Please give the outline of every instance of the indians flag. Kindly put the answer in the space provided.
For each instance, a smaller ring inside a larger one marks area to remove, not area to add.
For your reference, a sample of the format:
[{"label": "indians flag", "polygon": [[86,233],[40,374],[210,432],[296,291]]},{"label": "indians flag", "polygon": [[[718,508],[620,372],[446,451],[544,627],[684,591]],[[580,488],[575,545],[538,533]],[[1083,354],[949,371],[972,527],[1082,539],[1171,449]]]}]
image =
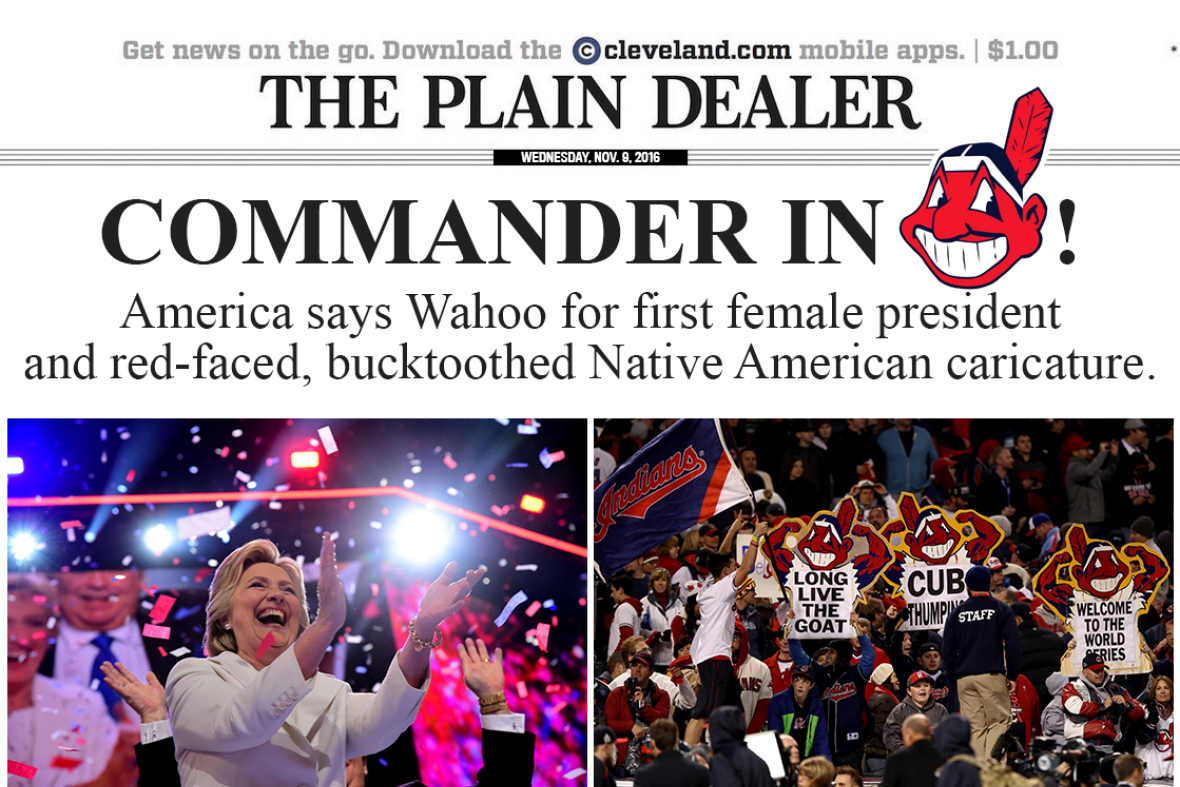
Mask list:
[{"label": "indians flag", "polygon": [[608,577],[642,554],[714,515],[751,498],[752,494],[743,476],[726,449],[718,419],[685,419],[679,421],[650,442],[624,463],[594,491],[594,556],[601,573]]}]

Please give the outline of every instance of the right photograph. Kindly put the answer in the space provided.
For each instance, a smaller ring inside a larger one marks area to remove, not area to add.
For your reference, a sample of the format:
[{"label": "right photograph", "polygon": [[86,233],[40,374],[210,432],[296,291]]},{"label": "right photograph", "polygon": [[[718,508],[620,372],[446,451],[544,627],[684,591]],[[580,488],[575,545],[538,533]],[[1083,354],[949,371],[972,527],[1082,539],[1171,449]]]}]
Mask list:
[{"label": "right photograph", "polygon": [[1048,785],[1173,783],[1173,633],[1174,425],[1168,418],[963,418],[891,419],[786,417],[755,419],[599,418],[594,421],[592,526],[595,585],[593,619],[595,784],[850,787],[873,783],[911,787],[968,787],[1039,782]]}]

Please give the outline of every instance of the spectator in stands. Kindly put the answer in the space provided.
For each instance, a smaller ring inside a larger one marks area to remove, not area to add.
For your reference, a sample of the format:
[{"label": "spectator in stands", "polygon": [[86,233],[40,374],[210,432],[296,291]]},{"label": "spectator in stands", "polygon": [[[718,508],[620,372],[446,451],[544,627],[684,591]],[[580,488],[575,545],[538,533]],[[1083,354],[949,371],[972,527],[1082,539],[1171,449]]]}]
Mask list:
[{"label": "spectator in stands", "polygon": [[747,733],[753,733],[762,730],[766,722],[769,704],[773,694],[771,675],[768,666],[749,653],[747,632],[742,626],[736,626],[733,638],[732,657],[740,689],[740,700],[747,722]]},{"label": "spectator in stands", "polygon": [[665,542],[656,548],[655,551],[658,557],[657,568],[663,568],[672,576],[683,567],[684,563],[680,561],[679,557],[681,545],[679,536],[672,536]]},{"label": "spectator in stands", "polygon": [[994,556],[987,559],[986,566],[991,573],[990,580],[990,590],[994,595],[997,590],[1008,586],[1006,577],[1004,573],[1005,562]]},{"label": "spectator in stands", "polygon": [[1172,677],[1165,675],[1157,675],[1152,680],[1146,704],[1146,717],[1136,728],[1136,742],[1135,754],[1146,763],[1144,776],[1148,780],[1172,780],[1174,764],[1173,732],[1174,728],[1174,683]]},{"label": "spectator in stands", "polygon": [[714,754],[710,770],[714,787],[775,787],[768,766],[758,755],[748,749],[745,740],[745,721],[743,711],[739,707],[723,706],[714,711],[709,718],[709,733]]},{"label": "spectator in stands", "polygon": [[865,745],[865,774],[872,776],[879,776],[883,774],[888,753],[884,743],[884,727],[891,712],[898,704],[897,697],[900,693],[900,685],[895,669],[889,664],[881,664],[875,668],[872,674],[868,700],[868,715],[869,723],[866,729],[868,739]]},{"label": "spectator in stands", "polygon": [[762,488],[768,490],[772,493],[775,491],[774,483],[769,473],[758,469],[758,457],[754,449],[748,447],[741,450],[738,457],[740,466],[742,470],[743,475],[748,476],[755,473],[762,481]]},{"label": "spectator in stands", "polygon": [[616,781],[614,775],[617,759],[617,737],[615,731],[607,726],[596,726],[593,741],[595,762],[594,787],[614,787]]},{"label": "spectator in stands", "polygon": [[607,698],[605,712],[607,723],[619,737],[617,757],[627,775],[633,775],[643,763],[639,759],[636,744],[642,744],[646,738],[650,725],[658,719],[667,719],[671,714],[671,700],[668,694],[651,680],[653,660],[649,651],[640,651],[631,658],[631,676],[624,685],[614,689]]},{"label": "spectator in stands", "polygon": [[828,759],[821,757],[812,757],[803,760],[799,765],[797,781],[798,787],[832,787],[836,774],[836,768]]},{"label": "spectator in stands", "polygon": [[1018,431],[1015,436],[1013,451],[1014,462],[1011,473],[1020,481],[1027,497],[1030,515],[1047,512],[1050,506],[1052,481],[1048,470],[1049,464],[1047,455],[1042,451],[1034,449],[1031,434]]},{"label": "spectator in stands", "polygon": [[709,769],[684,757],[679,751],[679,732],[675,723],[665,719],[660,719],[652,723],[650,732],[653,760],[639,769],[635,775],[634,787],[710,787],[710,778]]},{"label": "spectator in stands", "polygon": [[918,664],[921,670],[925,671],[932,678],[931,697],[950,713],[955,713],[959,711],[958,702],[954,684],[942,668],[942,659],[938,644],[928,641],[918,647]]},{"label": "spectator in stands", "polygon": [[1101,444],[1099,453],[1094,456],[1089,443],[1074,433],[1063,442],[1062,451],[1070,457],[1065,472],[1065,486],[1068,503],[1069,521],[1084,524],[1092,537],[1100,537],[1104,531],[1105,510],[1103,484],[1112,478],[1118,466],[1118,440]]},{"label": "spectator in stands", "polygon": [[898,517],[898,511],[895,499],[889,493],[884,485],[864,478],[849,489],[848,494],[854,499],[858,506],[860,518],[867,521],[869,514],[874,507],[883,506],[886,512],[887,521]]},{"label": "spectator in stands", "polygon": [[[829,502],[832,496],[828,465],[829,459],[823,445],[816,440],[816,427],[805,421],[797,421],[795,427],[795,437],[797,442],[786,449],[783,454],[778,487],[783,490],[791,479],[795,461],[801,461],[803,469],[801,477],[817,495],[822,508]],[[793,512],[788,504],[787,513],[792,516],[800,515]],[[782,496],[789,502],[788,494],[784,491]],[[807,512],[812,513],[820,508],[814,508]]]},{"label": "spectator in stands", "polygon": [[764,661],[768,666],[771,674],[773,694],[778,694],[790,688],[792,683],[792,676],[794,661],[790,654],[790,650],[788,634],[789,630],[785,627],[780,630],[775,640],[777,651]]},{"label": "spectator in stands", "polygon": [[1163,625],[1165,634],[1164,638],[1154,647],[1153,651],[1157,659],[1172,662],[1174,661],[1174,623],[1169,606],[1169,611],[1166,615]]},{"label": "spectator in stands", "polygon": [[1022,674],[1026,675],[1036,689],[1039,708],[1046,708],[1052,698],[1047,682],[1049,675],[1060,670],[1062,657],[1066,650],[1066,644],[1061,638],[1049,631],[1038,627],[1034,621],[1030,605],[1022,601],[1011,606],[1012,611],[1016,618],[1021,645],[1022,659]]},{"label": "spectator in stands", "polygon": [[945,708],[934,700],[932,693],[933,680],[929,674],[919,669],[910,675],[906,695],[887,717],[883,732],[883,742],[888,753],[892,754],[901,749],[904,743],[901,733],[902,727],[906,719],[913,715],[920,714],[926,716],[930,724],[936,726],[950,715]]},{"label": "spectator in stands", "polygon": [[[690,710],[694,707],[696,700],[695,686],[690,682],[682,680],[679,684],[670,676],[662,673],[653,671],[650,678],[658,687],[667,693],[671,699],[672,707],[678,709]],[[632,673],[630,668],[632,660],[637,653],[649,650],[645,640],[641,635],[637,635],[625,641],[620,651],[623,655],[628,669],[612,680],[607,687],[612,691],[626,684],[627,679],[631,677]]]},{"label": "spectator in stands", "polygon": [[1030,518],[1030,525],[1033,529],[1033,536],[1040,545],[1038,559],[1043,563],[1048,557],[1059,549],[1061,536],[1059,528],[1053,523],[1048,514],[1037,514]]},{"label": "spectator in stands", "polygon": [[632,596],[633,578],[622,571],[611,577],[611,599],[616,604],[610,631],[607,650],[608,655],[617,651],[625,640],[632,636],[639,634],[642,609],[640,601]]},{"label": "spectator in stands", "polygon": [[862,774],[855,768],[848,766],[841,766],[835,769],[835,778],[833,783],[834,787],[863,787],[864,782]]},{"label": "spectator in stands", "polygon": [[931,736],[931,725],[929,719],[923,715],[917,714],[907,718],[902,727],[903,748],[888,757],[881,787],[934,787],[936,783],[936,772],[943,765],[945,758],[936,747]]},{"label": "spectator in stands", "polygon": [[833,455],[832,470],[835,489],[840,490],[848,489],[859,480],[875,476],[875,471],[884,463],[867,427],[867,419],[859,419],[846,419],[847,428],[838,434],[831,449]]},{"label": "spectator in stands", "polygon": [[810,664],[795,667],[790,691],[774,695],[768,708],[768,727],[773,731],[791,736],[798,745],[800,757],[821,756],[831,757],[824,706],[819,691],[815,689],[816,683],[815,669]]},{"label": "spectator in stands", "polygon": [[1143,787],[1145,776],[1143,763],[1138,757],[1128,754],[1123,754],[1116,759],[1114,765],[1114,774],[1117,779],[1117,785],[1127,785],[1131,787]]},{"label": "spectator in stands", "polygon": [[1045,679],[1050,697],[1048,704],[1042,709],[1041,723],[1042,735],[1053,738],[1059,745],[1065,743],[1065,714],[1063,706],[1063,690],[1070,681],[1059,672],[1054,672]]},{"label": "spectator in stands", "polygon": [[981,486],[976,503],[977,509],[986,516],[1001,515],[1008,518],[1015,528],[1019,529],[1026,523],[1028,516],[1028,499],[1022,482],[1012,474],[1014,459],[1010,450],[1002,447],[996,447],[987,460],[991,473]]},{"label": "spectator in stands", "polygon": [[1123,715],[1134,721],[1144,719],[1146,714],[1142,706],[1128,695],[1125,689],[1109,676],[1102,656],[1097,652],[1090,652],[1084,656],[1082,675],[1068,684],[1063,691],[1063,705],[1065,713],[1065,738],[1084,738],[1086,743],[1107,754],[1113,753],[1114,744],[1122,739],[1121,723]]},{"label": "spectator in stands", "polygon": [[[875,665],[875,653],[868,636],[863,635],[859,637],[862,654],[856,666],[852,664],[853,647],[848,640],[833,640],[829,645],[831,657],[828,665],[820,664],[816,669],[817,683],[824,696],[824,707],[833,762],[838,765],[850,765],[860,768],[864,747],[863,724],[862,720],[865,708],[865,690]],[[797,666],[812,662],[796,639],[791,641],[791,652]],[[850,621],[855,631],[858,619],[854,610]]]},{"label": "spectator in stands", "polygon": [[943,631],[944,648],[942,652],[944,668],[956,683],[956,691],[961,710],[970,722],[972,747],[980,758],[988,757],[997,740],[1009,729],[1012,720],[1009,693],[1021,668],[1020,638],[1011,608],[990,596],[990,571],[982,566],[974,566],[966,573],[966,583],[970,597],[950,613]]},{"label": "spectator in stands", "polygon": [[640,634],[646,637],[646,642],[654,654],[657,672],[666,672],[673,658],[673,642],[684,634],[684,607],[677,594],[671,593],[671,577],[665,568],[657,568],[652,574],[649,584],[650,592],[641,602],[640,623]]},{"label": "spectator in stands", "polygon": [[[791,464],[784,481],[780,482],[780,488],[781,496],[785,504],[785,514],[792,517],[810,516],[824,508],[829,499],[820,495],[815,485],[805,477],[805,464],[803,459],[795,458],[790,460]],[[818,449],[814,449],[818,452],[823,453]]]},{"label": "spectator in stands", "polygon": [[919,495],[929,482],[938,453],[930,433],[921,427],[913,425],[913,419],[896,419],[894,429],[883,432],[878,438],[877,443],[885,458],[886,472],[884,476],[885,485],[895,496],[907,492]]},{"label": "spectator in stands", "polygon": [[980,771],[973,748],[973,726],[964,715],[954,714],[933,729],[933,740],[939,754],[945,761],[938,772],[937,787],[981,787]]},{"label": "spectator in stands", "polygon": [[1036,688],[1024,673],[1017,677],[1014,688],[1010,693],[1009,698],[1012,709],[1012,724],[1010,728],[1010,738],[1019,744],[1019,749],[1005,746],[1006,751],[1022,754],[1028,751],[1033,739],[1041,735],[1041,711]]},{"label": "spectator in stands", "polygon": [[1031,588],[1031,576],[1029,572],[1029,565],[1036,557],[1036,551],[1031,545],[1021,544],[1013,550],[1009,561],[1002,571],[1011,586],[1019,589],[1026,588]]},{"label": "spectator in stands", "polygon": [[755,604],[755,584],[753,578],[748,578],[739,590],[735,599],[736,615],[741,626],[745,629],[748,639],[748,649],[751,657],[761,661],[770,654],[772,647],[772,636],[764,625],[762,616]]}]

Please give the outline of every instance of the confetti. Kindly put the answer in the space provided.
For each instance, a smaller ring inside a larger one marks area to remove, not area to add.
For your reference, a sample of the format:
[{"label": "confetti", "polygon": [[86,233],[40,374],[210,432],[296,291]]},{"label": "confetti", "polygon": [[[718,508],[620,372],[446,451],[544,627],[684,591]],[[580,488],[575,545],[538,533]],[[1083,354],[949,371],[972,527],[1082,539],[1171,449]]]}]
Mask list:
[{"label": "confetti", "polygon": [[189,654],[192,651],[186,647],[181,647],[169,652],[173,657],[179,658]]},{"label": "confetti", "polygon": [[64,530],[68,530],[74,528],[80,528],[84,527],[83,523],[79,520],[71,520],[69,521],[65,521],[60,523],[60,527]]},{"label": "confetti", "polygon": [[528,689],[526,684],[524,680],[520,680],[516,682],[516,689],[518,696],[522,699],[527,698],[529,694]]},{"label": "confetti", "polygon": [[527,595],[522,591],[518,591],[508,602],[495,621],[496,627],[502,627],[517,607],[528,599]]},{"label": "confetti", "polygon": [[492,420],[494,420],[498,423],[503,426],[508,426],[510,422],[510,419],[504,418],[496,418]]},{"label": "confetti", "polygon": [[457,468],[458,464],[456,460],[448,453],[444,457],[443,462],[449,469],[453,470]]},{"label": "confetti", "polygon": [[538,433],[538,429],[536,426],[524,424],[517,424],[517,430],[518,434],[533,435]]},{"label": "confetti", "polygon": [[273,646],[275,639],[273,632],[269,632],[262,641],[255,655],[256,661],[261,661],[265,653]]},{"label": "confetti", "polygon": [[176,601],[175,597],[167,595],[162,595],[156,601],[149,615],[149,619],[155,623],[159,623],[166,619],[170,613]]},{"label": "confetti", "polygon": [[8,760],[7,769],[7,773],[20,777],[32,779],[36,774],[38,769],[32,766],[20,763],[12,760]]},{"label": "confetti", "polygon": [[59,755],[54,757],[51,761],[49,768],[63,769],[70,771],[81,765],[83,761],[79,759],[67,758]]},{"label": "confetti", "polygon": [[187,540],[232,528],[229,506],[208,511],[179,518],[176,522],[178,540]]},{"label": "confetti", "polygon": [[144,637],[159,639],[170,639],[170,627],[155,625],[149,623],[144,625],[142,633]]},{"label": "confetti", "polygon": [[477,477],[475,473],[469,473],[464,476],[464,480],[466,483],[470,483],[476,480]]},{"label": "confetti", "polygon": [[571,780],[583,776],[588,772],[583,768],[578,768],[573,770],[572,770],[563,775],[563,779]]},{"label": "confetti", "polygon": [[249,483],[251,480],[251,475],[248,474],[240,470],[235,473],[235,479],[243,483]]},{"label": "confetti", "polygon": [[532,617],[541,609],[542,605],[540,601],[534,600],[529,606],[526,610],[526,614],[528,617]]},{"label": "confetti", "polygon": [[516,566],[516,571],[536,571],[538,567],[537,564],[523,564]]},{"label": "confetti", "polygon": [[337,445],[335,441],[330,427],[326,426],[319,429],[318,433],[325,449],[326,453],[330,455],[338,451]]},{"label": "confetti", "polygon": [[537,623],[536,634],[539,648],[544,652],[548,652],[548,644],[550,629],[549,624],[543,623]]},{"label": "confetti", "polygon": [[76,541],[76,537],[73,528],[67,530],[67,541],[72,543]]}]

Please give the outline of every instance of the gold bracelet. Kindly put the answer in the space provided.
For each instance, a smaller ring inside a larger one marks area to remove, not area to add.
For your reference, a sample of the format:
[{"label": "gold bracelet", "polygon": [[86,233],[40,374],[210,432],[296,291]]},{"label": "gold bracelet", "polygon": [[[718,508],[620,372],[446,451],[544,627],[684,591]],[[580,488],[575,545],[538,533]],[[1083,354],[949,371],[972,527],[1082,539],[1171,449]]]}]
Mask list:
[{"label": "gold bracelet", "polygon": [[487,695],[478,698],[481,708],[483,708],[500,704],[506,704],[506,697],[504,692],[500,692],[495,694]]},{"label": "gold bracelet", "polygon": [[409,628],[411,636],[415,649],[419,651],[426,649],[434,649],[440,647],[442,643],[442,634],[440,630],[436,628],[431,642],[424,642],[418,635],[416,627],[417,619],[412,619],[409,624]]}]

